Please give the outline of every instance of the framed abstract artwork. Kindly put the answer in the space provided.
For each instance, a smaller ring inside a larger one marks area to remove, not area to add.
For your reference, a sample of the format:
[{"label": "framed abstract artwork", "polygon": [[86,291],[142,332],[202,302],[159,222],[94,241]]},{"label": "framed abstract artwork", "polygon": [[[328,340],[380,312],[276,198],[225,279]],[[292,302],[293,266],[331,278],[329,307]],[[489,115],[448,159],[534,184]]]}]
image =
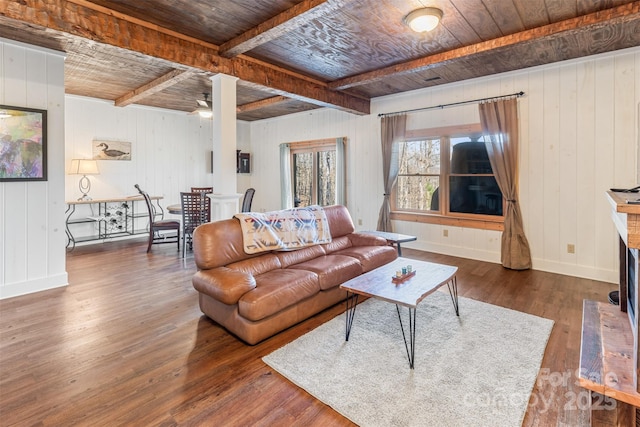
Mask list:
[{"label": "framed abstract artwork", "polygon": [[47,111],[43,110],[11,106],[0,105],[0,181],[47,181]]}]

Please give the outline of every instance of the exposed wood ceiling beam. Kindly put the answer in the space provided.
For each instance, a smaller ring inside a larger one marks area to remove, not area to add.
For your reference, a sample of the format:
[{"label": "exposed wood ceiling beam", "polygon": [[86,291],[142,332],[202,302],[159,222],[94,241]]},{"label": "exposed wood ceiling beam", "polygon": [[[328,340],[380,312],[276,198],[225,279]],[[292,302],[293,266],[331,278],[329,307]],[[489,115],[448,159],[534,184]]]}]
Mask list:
[{"label": "exposed wood ceiling beam", "polygon": [[479,43],[413,60],[331,82],[328,86],[336,90],[341,90],[375,82],[390,76],[399,75],[422,71],[462,58],[498,50],[510,46],[546,38],[551,38],[567,31],[585,30],[589,27],[605,25],[622,21],[640,20],[640,0],[609,9],[570,19]]},{"label": "exposed wood ceiling beam", "polygon": [[[107,8],[94,3],[88,0],[66,0],[66,2],[75,4],[91,10],[113,16],[124,21],[168,35],[173,36],[181,40],[189,41],[204,48],[212,49],[215,53],[215,55],[219,55],[219,46],[199,39],[182,34],[177,32],[119,12]],[[290,70],[284,70],[289,74],[294,77],[314,83],[325,84],[319,80]],[[267,62],[254,58],[248,56],[244,56],[245,59],[258,65],[279,70],[283,69]],[[2,10],[2,0],[0,0],[0,13]],[[94,39],[91,37],[83,37],[85,38]]]},{"label": "exposed wood ceiling beam", "polygon": [[357,114],[370,114],[370,100],[329,89],[326,84],[301,77],[299,74],[273,66],[269,67],[263,63],[242,55],[232,59],[224,58],[218,55],[218,46],[180,34],[111,10],[100,7],[84,0],[33,0],[16,2],[0,1],[0,16],[103,43],[169,61],[181,65],[213,73],[222,73],[235,76],[244,81],[258,85],[280,95],[321,106],[335,108]]},{"label": "exposed wood ceiling beam", "polygon": [[186,70],[174,69],[168,73],[155,79],[152,81],[132,91],[121,96],[115,100],[115,106],[123,107],[135,103],[144,98],[152,95],[193,76],[193,72]]},{"label": "exposed wood ceiling beam", "polygon": [[260,45],[266,43],[298,28],[306,24],[312,20],[324,16],[329,12],[343,6],[344,1],[318,0],[306,0],[298,4],[221,45],[219,53],[222,57],[230,58],[251,50]]},{"label": "exposed wood ceiling beam", "polygon": [[270,98],[248,103],[238,106],[237,111],[239,113],[247,112],[256,110],[270,106],[273,106],[285,102],[291,98],[283,96],[276,96]]}]

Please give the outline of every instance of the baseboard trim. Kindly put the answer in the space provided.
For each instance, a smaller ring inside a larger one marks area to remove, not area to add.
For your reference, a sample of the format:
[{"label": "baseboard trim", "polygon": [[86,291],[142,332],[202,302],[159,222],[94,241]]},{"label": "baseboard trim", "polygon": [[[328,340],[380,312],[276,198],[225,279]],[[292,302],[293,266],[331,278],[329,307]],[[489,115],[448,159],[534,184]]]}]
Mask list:
[{"label": "baseboard trim", "polygon": [[5,299],[47,290],[63,287],[68,285],[68,276],[66,272],[65,273],[53,276],[26,281],[7,284],[0,287],[0,299]]},{"label": "baseboard trim", "polygon": [[[608,270],[595,268],[590,266],[571,264],[533,258],[532,261],[532,269],[536,270],[594,280],[617,284],[618,282],[618,272],[615,270]],[[473,249],[461,247],[436,244],[418,240],[414,242],[403,244],[403,247],[446,255],[500,264],[500,254],[496,252]]]}]

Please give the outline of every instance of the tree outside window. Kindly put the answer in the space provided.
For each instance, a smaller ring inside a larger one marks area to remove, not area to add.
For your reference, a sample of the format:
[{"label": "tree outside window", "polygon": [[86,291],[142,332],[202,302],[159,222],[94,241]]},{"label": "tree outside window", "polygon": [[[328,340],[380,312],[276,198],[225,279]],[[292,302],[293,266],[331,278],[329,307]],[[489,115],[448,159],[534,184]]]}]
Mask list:
[{"label": "tree outside window", "polygon": [[313,205],[329,206],[336,203],[337,185],[337,170],[336,143],[334,139],[303,143],[291,143],[292,187],[295,207],[303,207]]},{"label": "tree outside window", "polygon": [[400,144],[399,157],[399,170],[396,188],[396,207],[400,210],[410,210],[427,211],[432,210],[439,211],[437,204],[433,207],[434,194],[440,185],[440,139],[429,139],[416,141],[407,141]]}]

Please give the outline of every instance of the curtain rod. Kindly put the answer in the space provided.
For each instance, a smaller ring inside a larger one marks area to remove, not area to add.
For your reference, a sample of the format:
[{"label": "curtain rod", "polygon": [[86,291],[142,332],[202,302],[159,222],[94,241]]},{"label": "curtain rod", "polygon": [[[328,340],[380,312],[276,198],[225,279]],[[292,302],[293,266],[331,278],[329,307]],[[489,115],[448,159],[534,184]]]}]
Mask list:
[{"label": "curtain rod", "polygon": [[409,113],[419,111],[434,109],[442,109],[446,107],[473,103],[477,103],[485,101],[505,98],[514,97],[520,97],[526,94],[522,91],[510,94],[491,97],[477,99],[445,104],[434,106],[419,108],[408,110],[400,111],[389,113],[382,113],[378,114],[378,117],[381,117],[398,114]]}]

